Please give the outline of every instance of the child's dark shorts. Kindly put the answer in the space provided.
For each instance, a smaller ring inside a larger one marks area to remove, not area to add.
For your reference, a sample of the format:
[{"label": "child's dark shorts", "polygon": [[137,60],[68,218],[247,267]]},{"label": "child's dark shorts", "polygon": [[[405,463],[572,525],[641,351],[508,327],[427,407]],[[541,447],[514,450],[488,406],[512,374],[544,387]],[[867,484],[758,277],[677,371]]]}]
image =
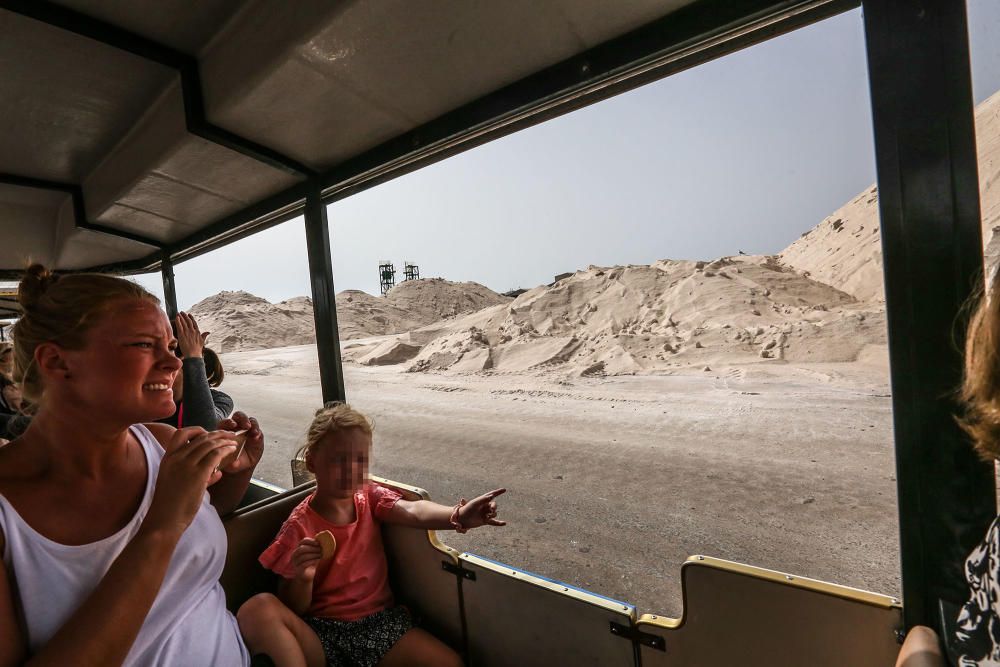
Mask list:
[{"label": "child's dark shorts", "polygon": [[328,667],[374,667],[406,632],[412,628],[412,621],[406,608],[402,606],[395,606],[355,621],[342,621],[328,618],[312,617],[304,617],[305,622],[316,632],[322,645]]}]

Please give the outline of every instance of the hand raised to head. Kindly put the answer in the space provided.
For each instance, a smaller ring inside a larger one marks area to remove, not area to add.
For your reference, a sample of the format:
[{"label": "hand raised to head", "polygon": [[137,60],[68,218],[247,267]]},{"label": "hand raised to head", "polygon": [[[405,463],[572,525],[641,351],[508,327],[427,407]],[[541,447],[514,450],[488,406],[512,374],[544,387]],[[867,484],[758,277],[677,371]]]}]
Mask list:
[{"label": "hand raised to head", "polygon": [[176,334],[180,350],[184,358],[202,358],[207,334],[202,334],[194,317],[185,312],[179,312],[175,321]]}]

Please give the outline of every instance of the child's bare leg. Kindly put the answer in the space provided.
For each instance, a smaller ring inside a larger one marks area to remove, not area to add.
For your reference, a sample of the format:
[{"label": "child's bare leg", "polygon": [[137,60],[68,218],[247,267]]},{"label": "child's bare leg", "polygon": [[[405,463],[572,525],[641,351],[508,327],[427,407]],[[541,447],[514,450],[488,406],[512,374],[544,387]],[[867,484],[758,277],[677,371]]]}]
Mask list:
[{"label": "child's bare leg", "polygon": [[278,667],[325,667],[325,657],[319,639],[308,625],[272,594],[262,593],[251,598],[241,606],[236,615],[241,633],[252,655],[262,653],[268,655]]},{"label": "child's bare leg", "polygon": [[413,628],[405,633],[382,659],[377,667],[463,667],[463,662],[457,653],[434,636],[419,628]]}]

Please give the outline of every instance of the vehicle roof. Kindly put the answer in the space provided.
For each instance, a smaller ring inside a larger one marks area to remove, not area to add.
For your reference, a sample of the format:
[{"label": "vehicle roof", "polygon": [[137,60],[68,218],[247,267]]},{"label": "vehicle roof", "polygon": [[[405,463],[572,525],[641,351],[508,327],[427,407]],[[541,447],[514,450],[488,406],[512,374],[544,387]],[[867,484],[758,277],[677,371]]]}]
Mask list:
[{"label": "vehicle roof", "polygon": [[157,270],[163,257],[177,262],[297,215],[307,191],[318,189],[328,202],[502,135],[857,5],[857,1],[827,0],[789,1],[595,0],[410,2],[391,0],[358,2],[243,0],[0,0],[0,116],[5,120],[0,149],[0,277],[13,278],[30,259],[60,270],[111,269],[132,272]]}]

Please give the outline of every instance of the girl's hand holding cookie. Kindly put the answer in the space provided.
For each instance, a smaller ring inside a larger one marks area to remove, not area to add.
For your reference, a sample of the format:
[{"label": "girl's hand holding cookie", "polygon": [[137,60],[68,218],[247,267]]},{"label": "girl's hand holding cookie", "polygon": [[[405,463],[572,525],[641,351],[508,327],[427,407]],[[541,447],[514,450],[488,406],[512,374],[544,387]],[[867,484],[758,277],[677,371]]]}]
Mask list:
[{"label": "girl's hand holding cookie", "polygon": [[316,569],[322,558],[323,550],[320,542],[313,538],[303,538],[293,553],[292,558],[292,563],[295,569],[295,579],[310,581],[315,577]]},{"label": "girl's hand holding cookie", "polygon": [[458,521],[464,529],[476,528],[484,525],[505,526],[506,522],[496,518],[498,511],[495,499],[506,492],[506,488],[500,488],[475,498],[458,508]]}]

